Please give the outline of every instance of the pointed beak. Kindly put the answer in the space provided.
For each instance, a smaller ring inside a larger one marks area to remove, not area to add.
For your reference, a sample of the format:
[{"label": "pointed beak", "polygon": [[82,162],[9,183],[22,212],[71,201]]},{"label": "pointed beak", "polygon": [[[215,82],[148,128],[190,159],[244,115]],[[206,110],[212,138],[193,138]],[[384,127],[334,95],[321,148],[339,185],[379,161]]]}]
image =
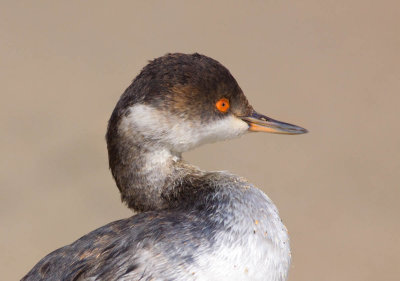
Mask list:
[{"label": "pointed beak", "polygon": [[240,117],[243,121],[248,123],[249,127],[249,131],[262,132],[266,132],[278,134],[303,134],[308,132],[307,130],[301,127],[287,123],[279,121],[273,119],[258,113],[253,110],[250,116]]}]

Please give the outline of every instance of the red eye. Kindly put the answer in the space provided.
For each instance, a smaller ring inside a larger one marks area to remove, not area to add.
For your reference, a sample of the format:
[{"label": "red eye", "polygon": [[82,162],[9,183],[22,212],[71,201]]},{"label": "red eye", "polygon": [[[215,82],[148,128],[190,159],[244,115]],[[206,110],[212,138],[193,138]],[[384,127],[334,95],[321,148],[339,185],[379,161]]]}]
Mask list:
[{"label": "red eye", "polygon": [[216,107],[219,111],[224,113],[229,109],[230,105],[228,99],[224,98],[222,98],[216,102]]}]

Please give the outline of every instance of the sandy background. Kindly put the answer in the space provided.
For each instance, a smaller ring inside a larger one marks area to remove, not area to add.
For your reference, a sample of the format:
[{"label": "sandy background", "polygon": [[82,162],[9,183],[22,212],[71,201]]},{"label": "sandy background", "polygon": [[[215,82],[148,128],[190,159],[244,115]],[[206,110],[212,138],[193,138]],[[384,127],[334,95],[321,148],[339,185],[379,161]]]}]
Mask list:
[{"label": "sandy background", "polygon": [[293,261],[289,280],[296,281],[324,280],[398,280],[400,272],[400,186],[398,182],[400,166],[400,113],[400,6],[398,1],[205,1],[199,3],[184,1],[97,1],[2,1],[0,12],[0,156],[0,280],[18,280],[44,255],[111,221],[130,216],[130,211],[120,203],[119,194],[108,169],[105,139],[106,123],[120,95],[149,59],[171,52],[201,52],[218,60],[229,68],[256,109],[274,118],[304,126],[311,132],[303,136],[283,136],[263,134],[252,134],[233,141],[204,146],[183,156],[205,169],[229,170],[246,177],[266,192],[276,203],[290,232],[293,252]]}]

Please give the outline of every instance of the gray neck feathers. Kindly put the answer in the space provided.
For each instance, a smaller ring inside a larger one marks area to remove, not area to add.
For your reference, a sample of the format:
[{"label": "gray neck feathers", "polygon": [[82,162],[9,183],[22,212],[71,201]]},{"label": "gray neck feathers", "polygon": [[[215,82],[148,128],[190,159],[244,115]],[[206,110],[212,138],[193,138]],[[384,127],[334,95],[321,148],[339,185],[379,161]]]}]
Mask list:
[{"label": "gray neck feathers", "polygon": [[117,130],[110,130],[107,134],[107,142],[109,154],[109,164],[114,178],[121,193],[122,201],[126,203],[129,208],[139,212],[153,210],[181,207],[179,202],[182,196],[187,196],[188,192],[194,192],[186,189],[193,189],[193,186],[204,173],[197,168],[183,161],[179,154],[173,154],[170,150],[144,138],[140,133],[134,133],[130,130],[125,130],[121,127]]}]

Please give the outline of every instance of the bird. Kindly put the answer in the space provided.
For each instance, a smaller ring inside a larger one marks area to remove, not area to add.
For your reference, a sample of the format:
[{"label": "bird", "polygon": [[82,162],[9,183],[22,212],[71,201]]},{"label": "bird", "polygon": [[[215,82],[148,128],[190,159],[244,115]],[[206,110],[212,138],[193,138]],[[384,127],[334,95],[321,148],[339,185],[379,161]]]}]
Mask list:
[{"label": "bird", "polygon": [[122,94],[109,119],[106,137],[110,170],[121,195],[121,200],[136,213],[131,217],[112,222],[85,235],[71,244],[58,249],[44,257],[23,277],[23,281],[50,280],[153,280],[244,281],[248,280],[283,281],[287,279],[291,256],[288,232],[281,219],[277,208],[268,196],[246,179],[225,171],[205,171],[185,161],[181,154],[203,144],[236,138],[250,132],[265,132],[281,134],[302,134],[307,132],[305,128],[272,119],[255,111],[229,70],[218,61],[201,54],[170,53],[152,60],[146,65]]}]

